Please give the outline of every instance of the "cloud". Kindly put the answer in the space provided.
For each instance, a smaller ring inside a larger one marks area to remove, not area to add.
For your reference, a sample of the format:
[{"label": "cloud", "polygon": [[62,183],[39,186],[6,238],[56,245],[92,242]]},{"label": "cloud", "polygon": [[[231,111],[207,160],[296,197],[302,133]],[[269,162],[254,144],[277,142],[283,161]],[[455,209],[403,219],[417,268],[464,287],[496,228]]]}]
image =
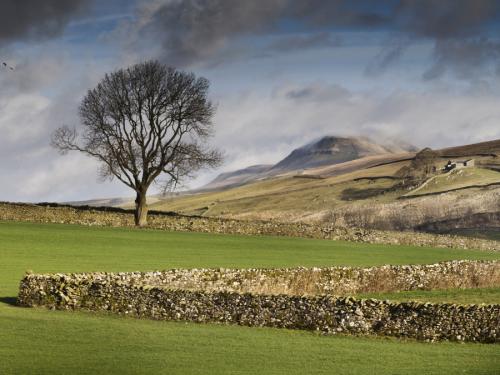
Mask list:
[{"label": "cloud", "polygon": [[340,36],[334,37],[326,32],[321,32],[305,35],[295,35],[282,37],[268,46],[267,49],[273,52],[284,52],[314,48],[339,47],[342,43]]},{"label": "cloud", "polygon": [[[488,53],[488,48],[498,49],[499,42],[488,36],[492,30],[497,30],[500,22],[500,2],[496,0],[384,0],[375,2],[366,0],[258,0],[239,2],[232,0],[158,0],[144,3],[137,13],[135,20],[127,23],[128,37],[134,38],[139,45],[144,38],[150,38],[161,43],[159,54],[163,61],[176,66],[187,66],[199,64],[210,65],[213,58],[219,62],[225,55],[230,60],[233,55],[223,51],[240,37],[272,35],[278,39],[266,47],[263,53],[255,53],[254,56],[266,56],[270,53],[280,53],[299,48],[329,47],[333,48],[339,45],[336,34],[351,30],[384,32],[389,34],[386,45],[367,67],[366,74],[373,75],[382,73],[403,54],[409,44],[422,40],[434,43],[433,65],[423,74],[426,80],[440,77],[448,70],[459,78],[471,76],[463,74],[465,64],[470,71],[484,67],[475,65],[470,53],[478,53],[484,60],[498,62],[498,54]],[[299,35],[289,35],[293,29]]]},{"label": "cloud", "polygon": [[478,67],[489,70],[490,75],[497,75],[500,68],[500,42],[496,42],[485,38],[474,38],[476,39],[461,40],[453,39],[441,40],[437,41],[434,50],[434,63],[423,75],[424,80],[429,80],[441,77],[449,70],[453,71],[456,77],[460,79],[472,79],[478,77]]},{"label": "cloud", "polygon": [[126,190],[114,184],[108,183],[97,184],[98,176],[98,167],[97,163],[81,155],[73,155],[63,158],[50,147],[50,134],[56,128],[64,124],[73,125],[78,124],[77,111],[79,102],[88,88],[95,83],[96,77],[101,75],[105,64],[87,65],[85,70],[75,69],[75,65],[60,45],[55,46],[45,42],[41,52],[33,53],[16,52],[15,58],[18,62],[18,69],[0,74],[0,174],[0,200],[23,201],[74,200],[84,197],[95,197],[103,195],[127,194]]},{"label": "cloud", "polygon": [[373,60],[368,63],[365,70],[365,75],[371,76],[376,75],[383,73],[401,57],[411,44],[411,40],[407,38],[399,37],[400,38],[395,38],[388,42],[386,46],[375,56]]},{"label": "cloud", "polygon": [[29,197],[33,200],[40,201],[69,201],[92,197],[100,197],[117,195],[128,196],[130,193],[127,188],[114,184],[103,182],[99,183],[96,179],[97,162],[81,154],[74,153],[65,157],[56,156],[54,150],[44,149],[45,164],[34,163],[39,167],[33,170],[28,174],[24,173],[19,177],[19,181],[14,185],[17,189],[16,194],[21,197]]},{"label": "cloud", "polygon": [[282,87],[275,91],[274,96],[284,96],[288,99],[292,99],[297,104],[311,102],[330,102],[348,99],[352,95],[350,91],[340,85],[334,84],[324,84],[314,83],[316,84],[311,84],[294,88],[290,88],[285,90]]},{"label": "cloud", "polygon": [[84,10],[88,7],[90,1],[82,0],[3,0],[0,4],[0,47],[4,46],[10,43],[14,42],[30,40],[41,40],[53,37],[60,34],[68,23],[75,17],[82,14]]},{"label": "cloud", "polygon": [[438,1],[430,0],[402,0],[393,2],[394,6],[391,10],[391,22],[397,29],[418,36],[439,39],[467,37],[476,35],[492,22],[498,22],[500,15],[500,3],[495,0],[442,0]]},{"label": "cloud", "polygon": [[7,149],[9,145],[14,145],[23,142],[28,144],[31,140],[40,136],[41,129],[35,125],[45,116],[45,112],[49,106],[50,101],[41,95],[25,94],[15,96],[10,99],[2,98],[2,103],[0,106],[0,127],[2,134],[2,153]]},{"label": "cloud", "polygon": [[[257,71],[256,64],[232,64],[233,75],[227,73],[226,67],[204,71],[219,77],[213,80],[219,105],[216,117],[216,144],[229,155],[224,169],[234,169],[252,164],[276,162],[296,147],[326,134],[365,135],[378,139],[399,138],[423,147],[430,146],[435,148],[500,138],[498,96],[493,91],[490,76],[500,77],[500,50],[497,39],[491,37],[498,26],[500,1],[429,1],[259,0],[247,1],[221,0],[150,0],[141,2],[133,20],[123,17],[118,28],[106,40],[111,43],[124,42],[131,54],[127,59],[117,56],[101,57],[103,51],[90,42],[87,54],[74,53],[80,46],[67,46],[59,39],[18,49],[16,44],[11,47],[17,69],[0,73],[0,161],[1,199],[22,200],[71,200],[127,194],[128,190],[119,183],[97,184],[97,164],[79,154],[61,157],[49,147],[49,132],[63,124],[74,125],[78,123],[77,108],[83,93],[97,82],[106,71],[158,55],[166,62],[184,67],[200,64],[212,66],[243,57],[254,58],[259,51],[268,56],[284,58],[259,61],[265,71]],[[373,30],[378,36],[357,43],[351,50],[370,50],[353,56],[367,62],[366,74],[377,75],[386,71],[406,53],[408,45],[426,43],[432,47],[432,65],[421,67],[430,92],[417,92],[409,88],[398,91],[386,87],[408,87],[408,81],[385,84],[373,87],[350,73],[335,79],[350,87],[329,83],[333,79],[326,69],[317,74],[312,74],[321,62],[327,64],[332,55],[315,49],[346,47],[352,42],[343,31],[363,31],[363,38]],[[60,34],[69,22],[75,22],[85,9],[84,1],[33,1],[15,2],[6,0],[0,6],[0,47],[19,41],[46,39]],[[455,82],[454,90],[447,90],[438,79],[449,74],[459,79],[474,81],[467,93]],[[284,60],[291,61],[286,75],[278,77]],[[307,50],[308,59],[294,61],[301,50]],[[325,80],[309,82],[324,72]],[[385,44],[378,51],[373,45],[379,46],[381,34]],[[82,20],[80,26],[92,25],[89,20]],[[373,61],[365,58],[375,50]]]},{"label": "cloud", "polygon": [[234,96],[221,103],[215,119],[216,129],[215,141],[219,147],[224,148],[228,157],[223,170],[228,171],[254,164],[264,164],[277,162],[295,148],[324,135],[367,136],[381,142],[397,139],[421,148],[426,147],[438,148],[484,141],[500,138],[500,109],[496,95],[473,96],[449,92],[421,93],[405,90],[398,90],[384,94],[373,92],[357,92],[335,85],[314,82],[309,84],[288,84],[276,88],[266,95],[256,93]]},{"label": "cloud", "polygon": [[[332,18],[342,25],[347,16],[351,22],[369,25],[377,22],[377,15],[370,11],[360,14],[351,13],[336,14],[341,1],[293,0],[259,0],[240,2],[229,0],[166,0],[162,1],[155,1],[153,5],[146,3],[139,9],[135,22],[136,30],[159,40],[163,45],[162,58],[170,64],[183,66],[215,57],[232,39],[247,35],[260,35],[274,31],[280,30],[282,21],[290,20],[304,23],[305,31],[315,30],[320,25],[329,25]],[[325,32],[315,31],[312,36],[302,37],[285,36],[282,41],[274,44],[277,50],[287,50],[295,47],[317,45],[337,45],[336,38],[330,39]]]}]

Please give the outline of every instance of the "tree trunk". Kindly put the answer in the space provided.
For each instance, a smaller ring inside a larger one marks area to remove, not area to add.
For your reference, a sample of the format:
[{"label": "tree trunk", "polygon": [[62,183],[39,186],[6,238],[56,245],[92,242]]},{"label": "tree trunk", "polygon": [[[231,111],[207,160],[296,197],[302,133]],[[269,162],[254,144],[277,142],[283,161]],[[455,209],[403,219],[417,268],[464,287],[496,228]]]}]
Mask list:
[{"label": "tree trunk", "polygon": [[146,199],[146,193],[144,192],[137,192],[135,203],[136,203],[135,215],[135,225],[141,227],[147,225],[147,215],[148,209]]}]

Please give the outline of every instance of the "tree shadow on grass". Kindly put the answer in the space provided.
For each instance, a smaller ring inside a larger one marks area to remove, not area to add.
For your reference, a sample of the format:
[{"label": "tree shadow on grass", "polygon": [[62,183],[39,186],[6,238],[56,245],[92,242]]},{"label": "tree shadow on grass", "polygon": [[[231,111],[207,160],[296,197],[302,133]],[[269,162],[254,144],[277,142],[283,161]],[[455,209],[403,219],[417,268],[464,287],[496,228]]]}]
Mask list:
[{"label": "tree shadow on grass", "polygon": [[0,303],[3,303],[14,306],[18,306],[17,303],[17,297],[0,297]]}]

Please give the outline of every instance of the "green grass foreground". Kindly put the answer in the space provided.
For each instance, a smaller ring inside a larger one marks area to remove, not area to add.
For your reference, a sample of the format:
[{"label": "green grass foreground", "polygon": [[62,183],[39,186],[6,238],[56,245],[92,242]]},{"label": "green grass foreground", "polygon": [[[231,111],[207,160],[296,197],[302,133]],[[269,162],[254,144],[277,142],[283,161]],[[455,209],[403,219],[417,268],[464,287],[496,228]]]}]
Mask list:
[{"label": "green grass foreground", "polygon": [[325,337],[313,333],[284,330],[170,322],[159,322],[80,312],[65,312],[13,307],[20,279],[27,268],[37,272],[125,271],[162,269],[176,267],[266,267],[347,265],[364,266],[385,264],[430,263],[452,259],[500,259],[499,253],[360,244],[291,238],[234,236],[140,230],[3,222],[0,226],[0,374],[150,373],[169,374],[307,374],[311,373],[374,374],[451,374],[455,373],[494,374],[500,369],[500,350],[498,345],[441,343],[431,344],[391,339],[341,336]]}]

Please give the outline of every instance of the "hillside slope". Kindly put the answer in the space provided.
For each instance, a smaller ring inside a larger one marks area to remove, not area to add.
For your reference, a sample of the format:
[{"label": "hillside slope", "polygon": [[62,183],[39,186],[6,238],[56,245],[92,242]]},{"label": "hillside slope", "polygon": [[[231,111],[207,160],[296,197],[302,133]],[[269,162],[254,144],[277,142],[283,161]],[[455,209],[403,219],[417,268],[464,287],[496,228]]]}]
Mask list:
[{"label": "hillside slope", "polygon": [[[457,223],[458,218],[469,215],[472,219],[462,225],[474,226],[476,217],[478,225],[487,225],[490,219],[492,227],[500,227],[495,212],[500,212],[500,173],[496,170],[500,165],[500,158],[495,157],[494,153],[500,151],[500,141],[486,143],[488,152],[484,152],[485,144],[471,145],[450,149],[433,151],[432,167],[436,170],[425,186],[405,185],[406,175],[399,174],[402,169],[411,170],[420,166],[414,153],[386,154],[367,156],[345,162],[317,167],[248,182],[239,186],[217,191],[188,194],[180,197],[164,199],[151,206],[158,210],[171,210],[183,213],[215,217],[258,219],[276,219],[282,221],[328,221],[338,225],[363,226],[367,228],[394,229],[431,228],[434,222]],[[461,153],[461,157],[475,158],[476,167],[442,174],[441,170],[449,158],[449,150]],[[440,194],[439,197],[425,197],[430,194]]]},{"label": "hillside slope", "polygon": [[374,142],[367,138],[361,137],[346,137],[327,136],[294,150],[285,158],[272,167],[270,171],[288,171],[313,168],[321,166],[339,164],[364,157],[383,154],[388,154],[406,152],[413,149],[407,149],[394,145],[381,145]]},{"label": "hillside slope", "polygon": [[[257,165],[234,171],[221,174],[208,184],[197,190],[197,192],[234,187],[258,180],[289,173],[301,173],[305,171],[309,174],[319,174],[314,171],[309,172],[312,168],[330,167],[359,159],[365,159],[369,165],[390,161],[407,157],[412,157],[415,150],[413,146],[401,143],[387,142],[387,144],[379,144],[365,137],[348,137],[326,136],[293,150],[290,154],[280,161],[273,165]],[[358,166],[348,167],[349,171],[360,168]],[[373,158],[372,162],[368,162],[369,158]],[[341,167],[337,172],[342,171]]]},{"label": "hillside slope", "polygon": [[413,197],[450,191],[457,190],[465,188],[478,187],[497,184],[500,185],[500,173],[496,171],[482,168],[471,168],[469,169],[465,169],[453,170],[448,173],[435,176],[431,178],[424,184],[404,196],[407,197]]},{"label": "hillside slope", "polygon": [[200,191],[209,190],[213,190],[226,187],[233,187],[241,185],[254,180],[259,176],[263,175],[272,168],[273,165],[256,165],[252,166],[242,169],[230,172],[223,173],[219,175],[213,180],[208,184],[197,190]]},{"label": "hillside slope", "polygon": [[500,157],[500,139],[461,146],[444,148],[439,150],[438,151],[442,157],[452,157],[475,156],[493,156]]},{"label": "hillside slope", "polygon": [[[245,219],[273,219],[281,221],[325,221],[331,224],[380,229],[418,229],[436,231],[471,229],[488,228],[488,234],[500,229],[500,156],[500,140],[438,150],[426,149],[418,153],[410,152],[395,153],[399,149],[380,146],[365,146],[356,148],[357,159],[297,170],[283,171],[288,167],[293,168],[294,160],[301,159],[303,163],[321,163],[326,158],[338,161],[354,149],[346,146],[350,141],[342,141],[343,147],[330,146],[339,138],[326,137],[305,147],[305,152],[295,152],[295,156],[272,166],[260,165],[221,175],[205,190],[178,193],[163,197],[155,196],[148,200],[151,210],[174,211],[182,214]],[[442,170],[448,160],[462,160],[474,158],[475,167],[444,174]],[[119,205],[125,208],[133,208],[133,200]],[[280,164],[285,166],[281,173],[272,174]],[[459,155],[453,158],[452,153]]]}]

